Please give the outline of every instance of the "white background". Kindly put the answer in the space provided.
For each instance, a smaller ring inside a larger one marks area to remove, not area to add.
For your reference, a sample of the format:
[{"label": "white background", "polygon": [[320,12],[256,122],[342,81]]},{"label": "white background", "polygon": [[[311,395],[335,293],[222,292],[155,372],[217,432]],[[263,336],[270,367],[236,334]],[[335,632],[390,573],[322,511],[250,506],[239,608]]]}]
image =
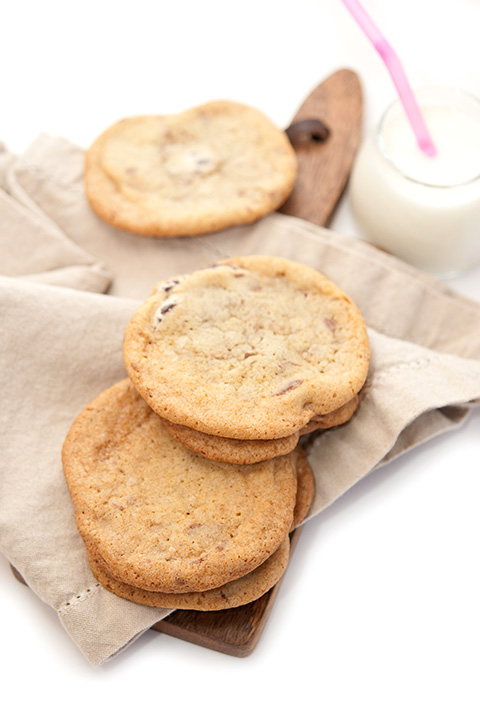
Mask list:
[{"label": "white background", "polygon": [[[480,589],[479,585],[480,509],[480,414],[479,410],[461,429],[436,439],[369,476],[334,505],[305,526],[265,630],[253,654],[243,659],[226,656],[150,631],[110,663],[93,671],[63,630],[54,612],[13,579],[6,559],[0,555],[0,695],[7,714],[132,714],[227,715],[313,712],[327,717],[480,716]],[[337,69],[347,67],[360,74],[365,100],[365,132],[396,95],[388,73],[339,0],[244,0],[237,2],[198,0],[108,2],[85,0],[81,3],[16,0],[2,6],[0,49],[1,83],[0,139],[14,152],[22,152],[42,132],[63,136],[85,147],[107,126],[125,115],[176,112],[212,99],[229,98],[258,107],[280,126],[287,126],[298,107],[315,86]],[[413,87],[442,84],[460,86],[480,96],[479,0],[365,0],[365,5],[400,56]],[[480,301],[479,268],[449,283],[456,289]],[[358,236],[350,211],[347,191],[331,228]]]}]

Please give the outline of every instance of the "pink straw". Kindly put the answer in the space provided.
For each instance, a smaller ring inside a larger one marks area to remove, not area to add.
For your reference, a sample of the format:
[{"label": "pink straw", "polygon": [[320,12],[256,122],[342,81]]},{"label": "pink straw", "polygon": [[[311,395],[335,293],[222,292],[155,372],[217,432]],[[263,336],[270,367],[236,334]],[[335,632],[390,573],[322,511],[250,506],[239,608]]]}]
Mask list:
[{"label": "pink straw", "polygon": [[427,155],[433,157],[438,153],[425,123],[417,102],[397,54],[381,33],[367,13],[357,0],[341,0],[380,55],[390,73],[415,135],[419,148]]}]

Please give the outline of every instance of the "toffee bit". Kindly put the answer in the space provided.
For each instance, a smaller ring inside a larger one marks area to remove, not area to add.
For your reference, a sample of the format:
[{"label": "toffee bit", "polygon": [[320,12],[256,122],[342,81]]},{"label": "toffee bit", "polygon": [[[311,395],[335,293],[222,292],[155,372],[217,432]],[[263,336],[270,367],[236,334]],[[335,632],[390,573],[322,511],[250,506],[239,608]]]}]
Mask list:
[{"label": "toffee bit", "polygon": [[191,534],[195,531],[203,527],[203,524],[199,523],[192,523],[187,529],[187,533]]},{"label": "toffee bit", "polygon": [[282,372],[286,370],[286,369],[290,369],[292,366],[299,367],[300,365],[301,364],[291,361],[288,360],[283,362],[279,365],[279,371]]},{"label": "toffee bit", "polygon": [[296,388],[302,384],[303,383],[303,379],[298,379],[291,382],[273,395],[279,396],[277,395],[282,395]]},{"label": "toffee bit", "polygon": [[324,318],[324,323],[329,330],[334,334],[337,327],[337,323],[334,319],[330,318]]}]

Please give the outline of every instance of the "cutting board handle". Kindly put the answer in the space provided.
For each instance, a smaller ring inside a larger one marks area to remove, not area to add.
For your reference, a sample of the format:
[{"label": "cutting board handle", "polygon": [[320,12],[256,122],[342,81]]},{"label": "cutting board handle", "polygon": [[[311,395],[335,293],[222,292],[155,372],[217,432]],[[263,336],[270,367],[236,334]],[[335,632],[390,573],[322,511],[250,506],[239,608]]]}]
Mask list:
[{"label": "cutting board handle", "polygon": [[294,126],[292,144],[296,151],[298,162],[298,177],[292,193],[280,209],[282,213],[302,218],[320,226],[328,227],[346,185],[359,144],[362,130],[363,110],[362,90],[358,76],[352,70],[342,69],[331,75],[310,94],[302,105],[293,119],[287,134],[291,135]]}]

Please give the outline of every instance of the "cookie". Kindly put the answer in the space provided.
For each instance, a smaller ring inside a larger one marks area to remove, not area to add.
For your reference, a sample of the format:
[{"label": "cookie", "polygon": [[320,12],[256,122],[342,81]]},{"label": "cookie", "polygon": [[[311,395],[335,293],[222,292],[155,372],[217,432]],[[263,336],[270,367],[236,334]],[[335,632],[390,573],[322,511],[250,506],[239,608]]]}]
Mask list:
[{"label": "cookie", "polygon": [[[226,609],[240,606],[258,599],[280,580],[288,564],[290,540],[285,537],[278,549],[265,561],[251,572],[238,579],[207,591],[176,594],[155,592],[141,589],[115,579],[109,572],[104,560],[99,555],[91,541],[86,541],[87,554],[92,572],[98,581],[108,590],[121,597],[137,603],[170,609],[191,609],[201,611]],[[293,453],[297,478],[297,488],[295,508],[291,530],[297,528],[306,517],[314,496],[314,476],[302,447],[298,447]]]},{"label": "cookie", "polygon": [[310,419],[310,420],[306,426],[300,430],[300,436],[318,430],[324,430],[342,425],[350,420],[358,407],[359,401],[358,395],[355,395],[352,399],[345,404],[334,411],[324,415],[317,415]]},{"label": "cookie", "polygon": [[191,450],[211,460],[228,462],[241,465],[252,464],[278,456],[290,453],[297,445],[299,438],[298,432],[284,438],[265,440],[243,440],[209,435],[188,427],[172,423],[166,419],[162,419],[167,430],[175,439]]},{"label": "cookie", "polygon": [[115,226],[135,233],[159,236],[185,236],[213,232],[234,225],[250,223],[279,207],[291,193],[297,174],[296,155],[286,135],[258,110],[232,101],[213,101],[175,115],[143,116],[127,118],[113,125],[101,134],[86,153],[85,172],[86,194],[92,208],[103,220]]},{"label": "cookie", "polygon": [[261,440],[243,440],[209,435],[181,425],[162,419],[167,430],[173,437],[191,450],[211,460],[223,461],[238,464],[250,464],[290,453],[296,446],[301,435],[312,432],[318,429],[325,429],[343,424],[350,419],[358,405],[358,397],[356,396],[344,406],[323,416],[314,416],[304,428],[284,438]]},{"label": "cookie", "polygon": [[232,259],[158,285],[152,294],[139,308],[126,328],[124,339],[124,358],[128,374],[140,394],[162,418],[206,434],[245,440],[283,439],[304,428],[314,416],[328,414],[344,406],[358,394],[367,376],[370,354],[366,327],[358,308],[344,292],[314,269],[282,258],[253,256]]},{"label": "cookie", "polygon": [[250,466],[237,466],[208,460],[191,452],[169,435],[159,418],[125,379],[96,397],[78,416],[69,431],[63,446],[62,457],[65,476],[72,499],[77,527],[83,538],[102,559],[113,578],[142,589],[172,593],[208,590],[237,579],[253,570],[275,552],[292,526],[297,489],[296,468],[292,456],[284,456]]},{"label": "cookie", "polygon": [[298,446],[292,454],[294,462],[297,479],[297,489],[294,515],[291,530],[296,529],[307,517],[315,492],[315,482],[314,475],[309,463],[305,452],[301,446]]},{"label": "cookie", "polygon": [[89,562],[93,575],[103,587],[122,598],[144,605],[169,609],[188,609],[200,611],[207,611],[227,609],[241,606],[257,599],[263,595],[279,581],[288,565],[289,551],[289,540],[287,536],[282,542],[278,549],[264,562],[250,573],[238,579],[216,588],[200,592],[177,594],[154,592],[132,586],[115,579],[106,569],[102,561],[93,553],[87,552]]}]

